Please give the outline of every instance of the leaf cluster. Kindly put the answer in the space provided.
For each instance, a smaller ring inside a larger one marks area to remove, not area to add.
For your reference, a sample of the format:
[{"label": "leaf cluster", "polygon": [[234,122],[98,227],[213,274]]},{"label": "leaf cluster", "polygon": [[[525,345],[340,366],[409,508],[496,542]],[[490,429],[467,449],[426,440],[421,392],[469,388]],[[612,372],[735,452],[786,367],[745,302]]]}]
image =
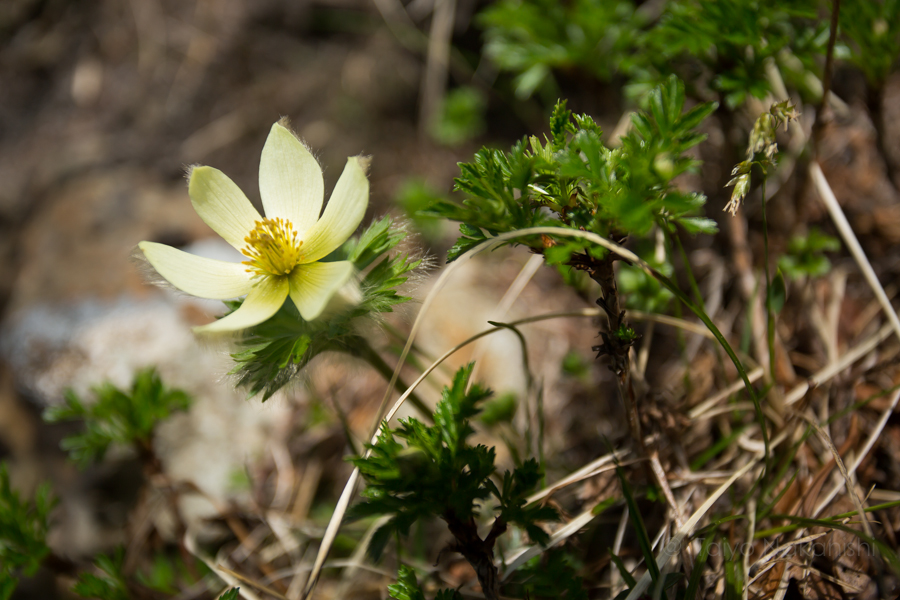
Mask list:
[{"label": "leaf cluster", "polygon": [[130,597],[125,577],[122,573],[124,558],[124,551],[120,548],[113,556],[99,555],[95,560],[95,567],[98,574],[81,572],[71,591],[85,598],[95,598],[101,600],[129,600]]},{"label": "leaf cluster", "polygon": [[841,4],[839,19],[839,24],[845,43],[839,50],[848,60],[862,71],[871,85],[879,89],[883,86],[895,65],[900,52],[900,0],[844,0]]},{"label": "leaf cluster", "polygon": [[[524,138],[507,152],[483,147],[471,163],[460,163],[461,174],[455,181],[455,189],[466,195],[461,204],[444,199],[434,202],[428,213],[461,222],[461,236],[448,254],[449,262],[496,234],[544,225],[591,231],[604,237],[643,236],[656,224],[672,230],[676,224],[691,233],[715,231],[715,222],[698,216],[706,200],[704,195],[679,191],[672,182],[681,174],[698,169],[699,161],[686,154],[706,137],[695,130],[715,108],[715,103],[704,103],[685,110],[684,85],[674,77],[651,91],[647,110],[634,114],[632,130],[621,139],[621,146],[613,149],[604,144],[599,126],[587,115],[574,115],[558,102],[550,121],[550,137],[541,142],[537,137]],[[550,263],[566,264],[575,253],[586,252],[599,259],[606,252],[579,241],[556,242],[540,236],[516,240],[545,255]]]},{"label": "leaf cluster", "polygon": [[[786,3],[775,0],[735,0],[727,2],[707,2],[700,0],[667,0],[659,11],[639,8],[630,0],[582,0],[560,3],[549,0],[503,0],[483,10],[478,19],[485,32],[485,52],[500,69],[514,73],[516,95],[527,98],[536,90],[553,82],[553,72],[576,72],[604,81],[624,78],[627,90],[638,98],[673,74],[698,83],[692,93],[696,98],[722,97],[730,108],[741,105],[749,95],[762,99],[770,89],[766,71],[768,62],[775,61],[787,78],[804,86],[808,75],[817,70],[815,58],[822,55],[827,36],[827,24],[819,20],[817,0]],[[872,14],[880,9],[867,9]]]},{"label": "leaf cluster", "polygon": [[646,19],[630,0],[578,0],[562,3],[551,0],[504,0],[488,7],[479,16],[478,22],[485,31],[485,52],[501,69],[515,73],[515,93],[521,98],[528,98],[537,89],[552,79],[552,71],[580,69],[603,81],[608,81],[618,72],[627,71],[635,56],[634,49],[638,47]]},{"label": "leaf cluster", "polygon": [[68,451],[71,459],[83,468],[94,462],[101,460],[112,443],[133,446],[141,450],[149,447],[155,426],[176,411],[186,410],[191,405],[191,398],[182,390],[166,388],[154,367],[137,372],[129,391],[122,390],[108,382],[93,388],[94,402],[86,403],[72,390],[66,391],[64,404],[46,409],[44,419],[49,422],[81,420],[85,426],[83,431],[62,441],[62,448]]},{"label": "leaf cluster", "polygon": [[741,106],[749,96],[762,99],[771,91],[770,80],[766,73],[768,63],[773,62],[785,76],[802,84],[806,76],[817,71],[815,59],[823,55],[828,33],[828,23],[818,17],[818,0],[799,0],[788,3],[771,0],[736,0],[728,2],[707,2],[700,0],[669,0],[659,20],[642,37],[641,55],[646,57],[647,63],[642,70],[635,69],[632,84],[637,91],[674,72],[703,85],[694,91],[698,97],[706,97],[710,92],[722,97],[729,108]]},{"label": "leaf cluster", "polygon": [[[190,567],[178,556],[173,557],[163,553],[156,554],[146,570],[137,571],[132,578],[123,573],[125,554],[124,549],[119,547],[111,555],[101,554],[95,558],[92,571],[79,573],[76,583],[72,586],[72,591],[82,597],[104,600],[128,600],[133,597],[157,597],[161,594],[165,597],[175,596],[181,590],[197,584],[203,575],[209,572],[202,563],[197,563]],[[237,588],[233,588],[219,595],[220,600],[237,600]]]},{"label": "leaf cluster", "polygon": [[481,411],[480,404],[492,394],[477,384],[468,385],[473,363],[456,372],[451,386],[445,389],[434,413],[434,425],[428,426],[414,418],[402,419],[394,430],[384,423],[375,444],[369,445],[370,456],[352,459],[367,483],[363,501],[352,508],[349,514],[354,518],[391,514],[390,520],[376,532],[369,548],[370,554],[378,558],[392,534],[407,535],[411,525],[419,519],[438,517],[448,521],[468,522],[480,516],[482,504],[491,496],[496,501],[499,521],[522,526],[535,541],[544,542],[549,538],[536,522],[558,519],[554,508],[526,504],[526,498],[542,479],[542,472],[536,461],[529,460],[512,472],[505,473],[499,486],[492,480],[495,470],[495,450],[482,445],[469,445],[468,438],[475,432],[469,422]]},{"label": "leaf cluster", "polygon": [[[617,282],[619,293],[626,299],[625,304],[628,308],[650,313],[664,313],[673,298],[673,294],[656,279],[641,269],[627,264],[620,264],[617,274]],[[637,254],[640,256],[658,272],[668,277],[672,275],[674,269],[670,262],[656,260],[651,256],[644,256],[638,249]]]},{"label": "leaf cluster", "polygon": [[[360,270],[369,269],[360,284],[361,297],[353,306],[342,312],[309,321],[303,319],[291,301],[286,302],[273,317],[248,331],[245,337],[238,342],[239,350],[231,355],[236,364],[230,373],[237,376],[239,386],[247,387],[250,396],[262,393],[264,402],[285,385],[316,356],[327,351],[338,351],[355,354],[368,343],[358,334],[356,320],[392,311],[394,306],[410,299],[397,293],[397,288],[407,280],[408,273],[420,265],[421,259],[405,254],[386,256],[406,235],[402,229],[393,227],[389,217],[374,222],[359,238],[352,238],[327,259],[334,260],[349,260]],[[231,311],[238,310],[242,300],[227,303]]]},{"label": "leaf cluster", "polygon": [[43,560],[50,552],[46,542],[49,514],[55,503],[47,484],[39,486],[32,500],[23,499],[11,486],[6,463],[0,463],[0,600],[6,600],[10,598],[18,582],[16,575],[20,572],[27,576],[34,575]]},{"label": "leaf cluster", "polygon": [[838,239],[828,235],[815,228],[811,228],[806,236],[793,236],[789,242],[787,253],[779,258],[778,266],[788,279],[797,279],[805,277],[817,277],[828,273],[831,268],[831,264],[824,252],[837,252],[840,248],[840,243]]}]

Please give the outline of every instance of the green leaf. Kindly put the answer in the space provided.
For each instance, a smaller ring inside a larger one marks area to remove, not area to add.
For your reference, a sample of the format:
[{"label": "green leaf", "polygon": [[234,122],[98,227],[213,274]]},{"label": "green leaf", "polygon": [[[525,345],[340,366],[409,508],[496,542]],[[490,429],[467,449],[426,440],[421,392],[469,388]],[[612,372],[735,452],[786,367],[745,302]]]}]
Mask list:
[{"label": "green leaf", "polygon": [[727,600],[738,600],[742,597],[742,593],[744,586],[743,564],[738,553],[733,550],[727,540],[722,540],[723,548],[723,555],[725,567],[725,593],[724,598]]},{"label": "green leaf", "polygon": [[392,228],[393,223],[390,217],[383,217],[382,219],[372,222],[366,230],[357,238],[352,238],[345,243],[342,250],[347,260],[351,261],[357,269],[362,270],[366,268],[376,260],[395,247],[405,238],[406,234],[402,229]]},{"label": "green leaf", "polygon": [[613,562],[628,587],[632,588],[636,586],[637,582],[631,573],[627,569],[619,557],[609,549],[610,558]]},{"label": "green leaf", "polygon": [[823,252],[837,252],[840,248],[840,243],[837,238],[825,234],[816,228],[811,228],[806,236],[793,236],[789,242],[787,253],[779,259],[778,266],[788,279],[797,279],[807,277],[817,277],[827,274],[831,268],[831,263]]},{"label": "green leaf", "polygon": [[391,520],[377,532],[369,550],[373,554],[388,541],[393,532],[404,536],[414,521],[428,516],[439,517],[451,514],[464,521],[472,517],[480,504],[490,493],[489,477],[493,474],[495,454],[492,448],[469,445],[467,440],[475,432],[468,421],[480,412],[480,405],[491,393],[477,384],[469,385],[469,378],[473,368],[471,364],[457,371],[451,386],[444,389],[434,413],[434,425],[428,426],[413,418],[401,419],[398,428],[392,429],[384,423],[375,444],[367,446],[372,452],[368,458],[357,457],[352,460],[369,486],[363,493],[365,501],[352,507],[347,516],[354,518],[383,514],[392,516]]},{"label": "green leaf", "polygon": [[483,242],[487,240],[487,237],[479,228],[465,224],[460,224],[460,232],[463,234],[455,243],[448,252],[447,261],[448,263],[453,261],[466,252]]}]

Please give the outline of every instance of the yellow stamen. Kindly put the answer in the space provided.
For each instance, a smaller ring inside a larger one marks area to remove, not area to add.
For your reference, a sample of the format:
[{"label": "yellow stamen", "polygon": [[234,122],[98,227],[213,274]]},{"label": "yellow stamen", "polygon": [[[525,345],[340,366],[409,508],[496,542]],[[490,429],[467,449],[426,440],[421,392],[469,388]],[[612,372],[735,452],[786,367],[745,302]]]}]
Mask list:
[{"label": "yellow stamen", "polygon": [[240,251],[251,260],[241,262],[249,267],[246,271],[257,276],[277,276],[288,275],[300,261],[302,257],[300,250],[302,242],[297,239],[298,235],[289,221],[279,218],[271,219],[265,218],[260,221],[256,221],[254,228],[244,240],[248,245]]}]

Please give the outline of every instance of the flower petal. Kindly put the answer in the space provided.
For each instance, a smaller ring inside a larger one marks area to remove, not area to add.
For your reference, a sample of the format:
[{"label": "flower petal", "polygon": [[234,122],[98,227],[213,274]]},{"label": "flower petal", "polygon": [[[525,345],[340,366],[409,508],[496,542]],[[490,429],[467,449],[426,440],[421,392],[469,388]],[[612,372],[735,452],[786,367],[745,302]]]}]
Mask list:
[{"label": "flower petal", "polygon": [[259,176],[259,187],[266,218],[284,218],[294,224],[294,229],[301,235],[314,224],[320,215],[324,196],[324,187],[322,171],[318,163],[306,147],[286,128],[277,123],[272,126],[261,156]]},{"label": "flower petal", "polygon": [[244,265],[197,256],[166,245],[146,241],[140,243],[139,247],[155,270],[174,286],[182,291],[197,297],[221,300],[238,297],[249,293],[253,285],[251,278]]},{"label": "flower petal", "polygon": [[266,321],[280,309],[288,295],[289,285],[286,277],[268,277],[257,280],[256,285],[251,289],[243,303],[235,312],[210,324],[194,328],[195,333],[202,334],[232,332],[246,329]]},{"label": "flower petal", "polygon": [[193,206],[202,220],[231,245],[240,250],[246,246],[245,238],[261,218],[259,214],[238,186],[221,171],[207,166],[199,166],[191,171],[189,186],[189,192]]},{"label": "flower petal", "polygon": [[290,296],[301,315],[306,321],[311,321],[319,317],[332,297],[350,278],[354,271],[353,263],[347,261],[320,262],[298,266],[288,277],[290,282]]},{"label": "flower petal", "polygon": [[359,157],[350,157],[338,181],[321,218],[303,236],[303,263],[312,263],[326,256],[345,242],[356,229],[364,216],[368,203],[369,183],[365,173],[363,159]]}]

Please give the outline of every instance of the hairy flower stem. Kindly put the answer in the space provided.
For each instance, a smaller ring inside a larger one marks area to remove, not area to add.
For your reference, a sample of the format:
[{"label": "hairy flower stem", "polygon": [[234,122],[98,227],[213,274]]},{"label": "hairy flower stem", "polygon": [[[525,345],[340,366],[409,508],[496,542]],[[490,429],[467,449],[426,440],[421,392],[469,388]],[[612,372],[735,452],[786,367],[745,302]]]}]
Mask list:
[{"label": "hairy flower stem", "polygon": [[455,538],[455,543],[448,549],[460,553],[468,561],[475,571],[482,589],[485,598],[489,600],[500,600],[500,579],[498,570],[494,563],[494,554],[493,549],[497,538],[506,531],[507,525],[502,519],[497,518],[487,536],[482,541],[477,532],[477,525],[472,517],[464,521],[458,518],[453,511],[448,510],[442,517],[447,524],[448,528]]}]

